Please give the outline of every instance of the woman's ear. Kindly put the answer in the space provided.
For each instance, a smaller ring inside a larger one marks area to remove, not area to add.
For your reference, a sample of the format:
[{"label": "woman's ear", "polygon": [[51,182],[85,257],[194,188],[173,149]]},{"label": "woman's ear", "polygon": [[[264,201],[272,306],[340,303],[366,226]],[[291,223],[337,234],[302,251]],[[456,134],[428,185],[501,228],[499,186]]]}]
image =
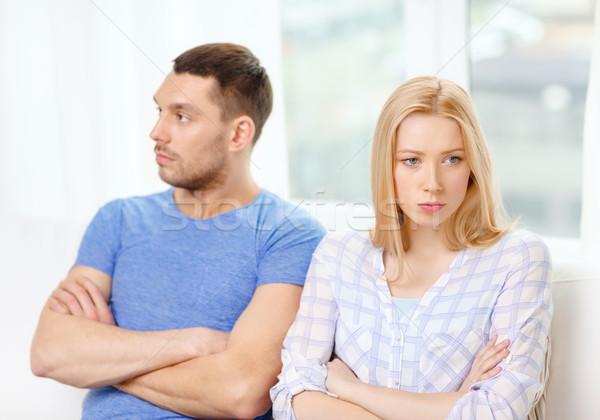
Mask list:
[{"label": "woman's ear", "polygon": [[253,121],[248,115],[243,115],[238,117],[233,120],[233,125],[234,133],[233,137],[230,142],[230,151],[234,152],[242,150],[248,146],[252,147],[253,140],[255,131],[255,126]]}]

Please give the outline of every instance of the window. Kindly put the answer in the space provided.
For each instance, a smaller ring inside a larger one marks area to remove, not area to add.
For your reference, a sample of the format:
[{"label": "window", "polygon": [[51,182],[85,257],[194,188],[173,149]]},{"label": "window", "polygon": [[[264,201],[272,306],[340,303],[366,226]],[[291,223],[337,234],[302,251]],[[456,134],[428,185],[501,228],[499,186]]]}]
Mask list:
[{"label": "window", "polygon": [[593,35],[594,2],[590,0],[512,1],[474,0],[470,2],[471,33],[476,34],[470,44],[472,85],[471,92],[481,121],[491,147],[506,207],[512,219],[521,216],[522,225],[528,229],[547,235],[579,236],[581,208],[581,179],[583,120]]},{"label": "window", "polygon": [[285,107],[292,197],[304,199],[324,199],[370,203],[369,166],[370,142],[379,111],[393,89],[410,77],[423,74],[434,74],[467,84],[491,147],[505,204],[512,220],[520,218],[521,226],[544,235],[579,237],[582,198],[583,122],[593,38],[594,0],[470,0],[420,0],[357,2],[283,0],[281,5]]},{"label": "window", "polygon": [[284,90],[291,187],[291,196],[301,198],[339,200],[370,203],[369,164],[371,139],[380,109],[393,89],[404,81],[402,14],[403,8],[402,2],[379,0],[369,2],[353,0],[336,1],[304,0],[283,0],[281,4]]}]

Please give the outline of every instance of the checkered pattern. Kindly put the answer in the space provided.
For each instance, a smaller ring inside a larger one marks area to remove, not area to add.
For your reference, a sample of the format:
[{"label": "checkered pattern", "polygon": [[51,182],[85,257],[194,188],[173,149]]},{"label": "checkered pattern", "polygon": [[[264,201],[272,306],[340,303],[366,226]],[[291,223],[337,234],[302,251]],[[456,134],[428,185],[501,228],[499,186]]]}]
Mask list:
[{"label": "checkered pattern", "polygon": [[324,365],[334,353],[347,363],[362,381],[375,385],[415,392],[438,392],[457,391],[466,378],[476,354],[493,334],[499,334],[498,342],[507,337],[511,340],[510,355],[501,365],[504,369],[497,377],[471,385],[471,391],[458,400],[447,417],[452,419],[525,418],[537,394],[542,391],[540,376],[552,314],[550,257],[546,246],[535,234],[517,231],[505,234],[494,246],[484,250],[466,248],[459,253],[449,268],[409,311],[402,316],[394,305],[383,272],[382,250],[373,247],[366,232],[333,233],[327,236],[315,251],[303,291],[299,312],[287,335],[282,352],[283,367],[278,383],[271,391],[275,419],[295,419],[290,404],[292,396],[305,390],[327,392],[325,385],[326,369]]}]

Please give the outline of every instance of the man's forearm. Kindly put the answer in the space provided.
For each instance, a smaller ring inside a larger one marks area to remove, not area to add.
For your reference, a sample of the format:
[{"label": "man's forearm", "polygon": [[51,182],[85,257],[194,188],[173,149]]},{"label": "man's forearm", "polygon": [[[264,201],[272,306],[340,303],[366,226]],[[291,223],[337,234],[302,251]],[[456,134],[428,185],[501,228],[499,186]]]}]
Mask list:
[{"label": "man's forearm", "polygon": [[194,417],[207,418],[254,418],[268,411],[271,404],[269,393],[270,388],[275,385],[277,375],[281,370],[281,350],[284,337],[296,314],[301,291],[301,287],[295,285],[274,283],[258,287],[250,303],[236,323],[228,340],[227,349],[221,352],[193,359],[173,366],[147,373],[116,387],[121,390],[165,409]]},{"label": "man's forearm", "polygon": [[56,313],[46,306],[43,310],[37,330],[33,340],[31,354],[31,366],[34,374],[54,379],[67,384],[79,387],[90,388],[117,384],[144,373],[190,359],[201,353],[197,340],[193,338],[190,330],[174,330],[145,332],[128,330],[79,317]]},{"label": "man's forearm", "polygon": [[[122,384],[115,386],[120,390],[156,405],[164,409],[193,417],[206,418],[253,418],[266,412],[271,404],[268,391],[274,384],[274,380],[267,383],[266,378],[271,377],[275,379],[278,363],[256,360],[255,363],[248,363],[249,359],[231,350],[200,357],[169,367],[144,374]],[[268,375],[263,374],[272,370],[274,374]]]}]

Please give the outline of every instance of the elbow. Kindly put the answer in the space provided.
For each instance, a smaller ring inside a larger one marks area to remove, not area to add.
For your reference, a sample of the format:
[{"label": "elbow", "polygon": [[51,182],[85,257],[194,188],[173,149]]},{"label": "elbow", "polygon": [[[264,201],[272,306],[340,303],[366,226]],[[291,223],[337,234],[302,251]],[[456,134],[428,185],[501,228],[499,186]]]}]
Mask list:
[{"label": "elbow", "polygon": [[80,388],[91,388],[99,386],[98,384],[82,381],[81,378],[67,376],[67,373],[64,368],[61,368],[57,360],[52,358],[49,351],[33,346],[30,353],[30,369],[33,374],[38,377],[49,378],[65,384]]},{"label": "elbow", "polygon": [[30,357],[30,367],[31,371],[35,376],[40,377],[51,377],[52,367],[51,362],[47,356],[47,352],[40,348],[40,346],[35,344],[31,346]]},{"label": "elbow", "polygon": [[232,408],[233,412],[231,414],[234,418],[243,419],[253,419],[266,413],[271,407],[271,402],[269,394],[269,387],[262,389],[263,387],[257,385],[256,381],[246,380],[242,380],[238,385],[233,393],[231,401],[233,401]]},{"label": "elbow", "polygon": [[[233,418],[242,420],[249,419],[253,419],[267,413],[271,406],[271,401],[269,395],[269,388],[265,389],[264,392],[260,392],[262,387],[255,381],[248,381],[244,378],[235,379],[225,380],[220,383],[218,387],[218,401],[213,400],[214,408],[219,411],[221,418]],[[206,406],[200,402],[205,396],[197,393],[197,396],[189,399],[187,408],[181,413],[194,418],[204,418],[206,415]]]},{"label": "elbow", "polygon": [[38,377],[48,378],[79,388],[89,388],[94,386],[94,384],[83,382],[78,377],[73,378],[68,375],[68,369],[64,368],[70,363],[61,354],[65,353],[60,347],[50,343],[44,344],[34,341],[30,351],[30,369],[33,374]]}]

